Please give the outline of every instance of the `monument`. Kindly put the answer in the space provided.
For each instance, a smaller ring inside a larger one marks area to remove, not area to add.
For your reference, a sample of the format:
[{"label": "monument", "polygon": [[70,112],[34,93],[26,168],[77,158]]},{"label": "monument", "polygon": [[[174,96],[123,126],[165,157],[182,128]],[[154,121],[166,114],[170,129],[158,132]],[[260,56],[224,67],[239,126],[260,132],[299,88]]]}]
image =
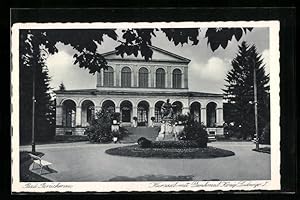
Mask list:
[{"label": "monument", "polygon": [[175,106],[170,103],[170,99],[166,99],[168,100],[162,105],[161,110],[162,119],[161,128],[159,133],[156,139],[156,141],[176,141],[177,139],[177,137],[175,129],[175,114],[174,110]]}]

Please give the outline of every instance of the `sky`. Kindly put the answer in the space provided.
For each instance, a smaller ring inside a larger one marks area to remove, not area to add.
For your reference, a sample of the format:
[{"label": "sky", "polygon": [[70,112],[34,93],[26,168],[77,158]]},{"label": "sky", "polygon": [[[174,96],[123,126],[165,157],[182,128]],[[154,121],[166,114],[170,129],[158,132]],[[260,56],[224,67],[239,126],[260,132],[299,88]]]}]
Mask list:
[{"label": "sky", "polygon": [[[261,54],[264,62],[267,74],[270,72],[269,67],[269,28],[255,28],[250,32],[242,36],[239,42],[233,36],[226,49],[219,47],[214,53],[207,44],[207,38],[204,38],[206,29],[202,27],[198,37],[199,41],[198,45],[185,44],[176,46],[171,42],[167,38],[162,32],[156,32],[156,37],[152,37],[152,45],[156,46],[163,49],[187,58],[191,60],[188,67],[189,79],[189,91],[216,93],[222,93],[222,89],[224,89],[226,74],[232,67],[231,62],[236,56],[238,49],[238,45],[245,41],[250,45],[254,44],[256,47],[259,54]],[[62,82],[64,84],[67,90],[76,89],[96,89],[96,75],[89,74],[89,70],[79,68],[78,65],[74,65],[74,60],[73,56],[76,51],[70,46],[59,43],[55,46],[58,48],[59,52],[48,57],[47,64],[49,70],[49,74],[51,78],[50,85],[55,91]],[[114,48],[120,44],[107,37],[106,37],[103,44],[98,47],[98,52],[103,53],[114,50]],[[121,33],[121,31],[117,29],[117,33]]]}]

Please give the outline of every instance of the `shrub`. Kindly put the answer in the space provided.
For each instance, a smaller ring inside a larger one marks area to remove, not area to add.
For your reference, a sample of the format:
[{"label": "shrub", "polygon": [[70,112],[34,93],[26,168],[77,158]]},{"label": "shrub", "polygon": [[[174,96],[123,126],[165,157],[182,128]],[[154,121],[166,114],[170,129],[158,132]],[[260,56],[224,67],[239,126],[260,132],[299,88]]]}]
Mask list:
[{"label": "shrub", "polygon": [[116,120],[118,123],[120,120],[120,113],[119,112],[115,112],[111,114],[111,120]]},{"label": "shrub", "polygon": [[137,140],[138,145],[142,148],[147,148],[151,147],[152,143],[152,142],[144,137],[142,137]]},{"label": "shrub", "polygon": [[187,124],[190,120],[190,115],[180,114],[176,116],[175,121],[178,122],[182,122],[182,124]]},{"label": "shrub", "polygon": [[86,128],[85,133],[85,135],[87,135],[91,143],[92,142],[103,143],[110,142],[112,139],[111,127],[112,123],[111,117],[112,113],[109,112],[104,109],[101,109],[103,110],[97,112],[96,115],[96,119],[93,119],[90,124],[90,126]]},{"label": "shrub", "polygon": [[199,145],[201,147],[207,147],[208,137],[208,135],[204,125],[202,123],[193,121],[194,120],[188,120],[188,122],[184,128],[183,132],[179,134],[178,138],[181,140],[192,140],[196,141]]}]

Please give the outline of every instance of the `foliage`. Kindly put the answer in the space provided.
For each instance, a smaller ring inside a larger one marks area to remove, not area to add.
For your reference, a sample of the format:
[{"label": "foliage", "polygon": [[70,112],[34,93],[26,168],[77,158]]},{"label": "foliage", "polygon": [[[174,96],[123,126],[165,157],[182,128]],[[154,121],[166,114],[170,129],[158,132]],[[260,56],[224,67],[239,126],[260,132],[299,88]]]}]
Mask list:
[{"label": "foliage", "polygon": [[177,115],[175,118],[175,120],[178,124],[178,122],[182,122],[182,124],[187,124],[190,119],[190,115],[182,114]]},{"label": "foliage", "polygon": [[256,72],[257,92],[258,121],[259,131],[260,133],[265,125],[269,120],[269,84],[269,75],[266,75],[262,58],[257,52],[255,45],[250,46],[245,42],[243,42],[239,47],[239,51],[236,57],[232,61],[232,69],[228,73],[225,80],[227,83],[224,90],[224,97],[228,102],[230,108],[228,111],[226,118],[228,124],[233,122],[234,126],[232,129],[238,133],[240,133],[240,137],[246,140],[249,136],[253,136],[255,131],[254,118],[254,91],[253,87],[254,77],[253,78],[254,71],[254,67]]},{"label": "foliage", "polygon": [[119,131],[111,131],[112,121],[117,119],[119,117],[119,113],[111,112],[110,111],[105,109],[101,109],[101,110],[96,112],[96,116],[94,120],[93,118],[90,124],[86,129],[84,134],[88,136],[90,142],[95,143],[104,143],[111,142],[113,137],[118,137],[118,139],[122,139],[125,136],[129,134],[128,130],[127,129],[123,127],[119,127]]},{"label": "foliage", "polygon": [[91,120],[90,126],[87,127],[85,131],[85,135],[87,135],[91,143],[104,143],[112,141],[112,137],[111,128],[112,122],[111,117],[111,113],[105,110],[106,109],[101,109],[101,110],[96,112],[96,118]]},{"label": "foliage", "polygon": [[[51,55],[59,51],[55,46],[59,41],[66,45],[70,45],[78,52],[73,55],[75,65],[78,62],[79,67],[88,69],[90,73],[94,74],[102,69],[107,69],[108,63],[102,55],[96,52],[97,46],[103,44],[105,36],[120,43],[115,49],[117,54],[124,58],[124,54],[138,56],[139,53],[146,61],[152,59],[153,52],[150,47],[152,44],[151,39],[156,36],[155,32],[160,31],[164,33],[170,42],[174,43],[175,47],[179,44],[188,44],[197,45],[199,41],[198,37],[201,30],[198,28],[164,28],[160,29],[126,29],[122,30],[121,40],[118,36],[115,29],[87,29],[83,30],[77,29],[29,29],[21,31],[21,36],[24,40],[20,44],[21,59],[27,60],[23,56],[30,52],[30,45],[28,45],[27,39],[36,38],[36,43],[32,46],[43,46]],[[207,43],[214,52],[219,46],[226,48],[229,40],[230,41],[234,35],[239,42],[242,35],[253,28],[208,28],[205,35],[207,39]]]},{"label": "foliage", "polygon": [[65,84],[64,86],[63,81],[59,86],[59,90],[61,91],[65,91],[66,89]]},{"label": "foliage", "polygon": [[118,123],[120,120],[120,113],[118,112],[113,112],[111,115],[112,120],[116,120]]},{"label": "foliage", "polygon": [[142,148],[147,148],[151,147],[152,142],[144,137],[142,137],[137,140],[138,145]]},{"label": "foliage", "polygon": [[219,48],[220,45],[224,50],[227,47],[228,43],[228,41],[231,41],[233,36],[235,36],[235,37],[238,42],[241,38],[243,34],[243,31],[246,35],[247,31],[252,31],[253,28],[208,28],[206,32],[205,36],[207,39],[207,44],[210,44],[212,51],[214,51]]},{"label": "foliage", "polygon": [[202,123],[195,121],[190,118],[184,128],[183,132],[178,135],[178,138],[181,140],[192,140],[196,141],[199,145],[201,147],[207,147],[208,138],[208,134],[206,130],[204,125]]},{"label": "foliage", "polygon": [[270,144],[270,125],[271,124],[267,123],[263,130],[260,139],[259,137],[259,142],[263,144]]},{"label": "foliage", "polygon": [[33,78],[33,73],[35,73],[35,134],[35,140],[46,140],[51,138],[54,136],[55,128],[55,102],[52,98],[50,92],[50,88],[49,84],[50,78],[48,74],[48,69],[46,65],[39,46],[39,37],[32,36],[29,38],[24,38],[23,30],[21,30],[20,39],[20,46],[24,53],[20,58],[20,127],[20,133],[21,143],[25,143],[29,142],[31,138],[32,126],[32,112]]}]

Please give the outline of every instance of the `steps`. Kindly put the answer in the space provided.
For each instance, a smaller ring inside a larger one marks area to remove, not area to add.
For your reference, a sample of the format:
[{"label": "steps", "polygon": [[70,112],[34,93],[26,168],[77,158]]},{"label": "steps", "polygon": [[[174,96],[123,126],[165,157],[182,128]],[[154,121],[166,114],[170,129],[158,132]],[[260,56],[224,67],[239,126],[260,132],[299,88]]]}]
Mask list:
[{"label": "steps", "polygon": [[137,128],[131,127],[125,127],[128,131],[129,133],[130,134],[122,139],[121,138],[121,143],[136,143],[137,141],[140,137],[144,137],[150,140],[154,141],[158,135],[159,129],[159,127],[135,127]]}]

